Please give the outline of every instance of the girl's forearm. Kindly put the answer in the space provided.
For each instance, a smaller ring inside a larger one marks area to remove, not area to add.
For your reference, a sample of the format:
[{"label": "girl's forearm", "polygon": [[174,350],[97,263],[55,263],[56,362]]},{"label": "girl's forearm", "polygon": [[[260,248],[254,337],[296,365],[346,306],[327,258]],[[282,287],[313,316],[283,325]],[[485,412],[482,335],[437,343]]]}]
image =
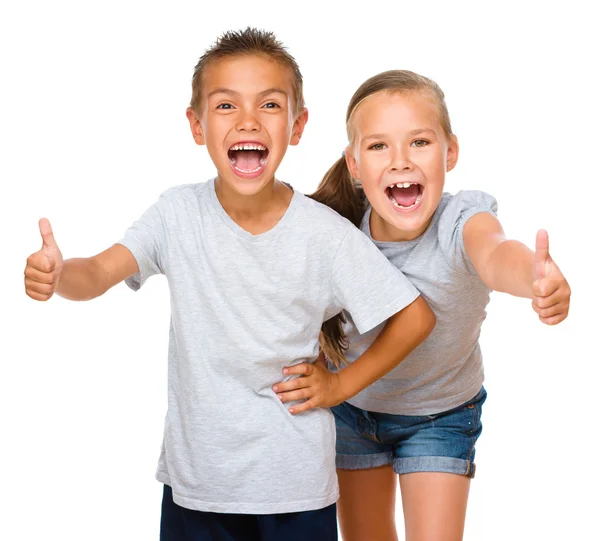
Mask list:
[{"label": "girl's forearm", "polygon": [[508,293],[515,296],[527,298],[532,298],[533,270],[534,253],[521,242],[514,240],[505,240],[496,247],[489,257],[487,268],[487,277],[482,277],[487,286],[496,291]]}]

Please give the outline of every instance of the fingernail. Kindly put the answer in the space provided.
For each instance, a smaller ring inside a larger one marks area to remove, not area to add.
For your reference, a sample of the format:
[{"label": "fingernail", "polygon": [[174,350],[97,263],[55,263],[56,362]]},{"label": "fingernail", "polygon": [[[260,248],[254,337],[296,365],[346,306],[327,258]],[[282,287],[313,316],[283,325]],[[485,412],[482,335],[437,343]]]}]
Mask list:
[{"label": "fingernail", "polygon": [[278,386],[276,385],[273,386],[273,391],[277,392],[278,390]]},{"label": "fingernail", "polygon": [[288,368],[284,368],[283,371],[284,374],[287,374],[288,372]]},{"label": "fingernail", "polygon": [[294,409],[292,408],[291,407],[288,411],[291,413],[294,413]]},{"label": "fingernail", "polygon": [[277,395],[277,396],[280,400],[281,402],[282,400],[282,395]]}]

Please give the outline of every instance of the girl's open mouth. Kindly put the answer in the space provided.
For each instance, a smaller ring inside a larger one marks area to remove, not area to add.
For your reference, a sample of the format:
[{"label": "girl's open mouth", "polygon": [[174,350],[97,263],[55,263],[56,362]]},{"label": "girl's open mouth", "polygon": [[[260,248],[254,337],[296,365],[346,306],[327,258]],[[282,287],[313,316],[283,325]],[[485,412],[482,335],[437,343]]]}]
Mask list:
[{"label": "girl's open mouth", "polygon": [[399,210],[408,211],[417,208],[422,200],[424,190],[424,186],[418,183],[412,182],[401,182],[387,186],[385,191],[392,205]]},{"label": "girl's open mouth", "polygon": [[228,157],[232,168],[236,175],[245,178],[254,178],[259,176],[265,168],[269,151],[265,146],[259,143],[249,141],[247,142],[240,142],[232,145],[228,152]]}]

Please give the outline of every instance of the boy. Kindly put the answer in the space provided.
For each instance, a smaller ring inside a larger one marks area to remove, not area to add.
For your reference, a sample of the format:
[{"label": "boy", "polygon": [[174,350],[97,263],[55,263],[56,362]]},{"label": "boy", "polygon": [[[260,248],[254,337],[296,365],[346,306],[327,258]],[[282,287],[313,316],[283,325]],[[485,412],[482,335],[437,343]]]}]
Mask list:
[{"label": "boy", "polygon": [[[92,258],[63,260],[47,219],[40,220],[43,248],[29,258],[25,272],[26,293],[36,300],[47,300],[54,292],[73,300],[93,299],[123,280],[135,291],[153,274],[166,274],[170,285],[172,310],[170,338],[168,410],[157,477],[164,485],[160,540],[205,539],[336,540],[335,505],[338,495],[335,471],[334,424],[328,408],[352,396],[393,368],[430,333],[435,321],[431,311],[415,289],[356,228],[329,209],[305,197],[274,178],[289,144],[298,144],[308,117],[302,97],[302,77],[295,61],[271,34],[248,28],[241,32],[227,32],[200,58],[194,73],[191,104],[187,113],[195,143],[206,146],[218,176],[206,183],[183,185],[167,190],[126,233],[122,241]],[[286,365],[316,361],[320,325],[343,309],[348,310],[363,333],[390,318],[378,341],[349,368],[333,375],[317,362],[297,384],[300,401],[288,411],[272,388]]]}]

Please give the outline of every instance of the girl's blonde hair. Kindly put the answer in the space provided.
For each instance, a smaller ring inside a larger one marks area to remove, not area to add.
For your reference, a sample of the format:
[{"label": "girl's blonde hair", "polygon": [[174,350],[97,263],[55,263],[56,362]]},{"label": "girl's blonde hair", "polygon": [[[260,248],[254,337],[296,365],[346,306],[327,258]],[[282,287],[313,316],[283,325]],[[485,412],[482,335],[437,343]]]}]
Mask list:
[{"label": "girl's blonde hair", "polygon": [[[367,80],[356,90],[349,103],[346,115],[346,129],[350,147],[354,142],[353,117],[358,107],[371,96],[380,92],[392,94],[396,93],[417,92],[427,94],[435,101],[439,111],[440,124],[448,140],[452,138],[452,130],[444,94],[438,84],[428,78],[406,70],[390,70],[376,75]],[[343,155],[326,173],[317,190],[310,197],[330,207],[359,227],[366,208],[366,198],[361,187],[351,176],[346,164],[345,158]],[[339,368],[346,362],[345,351],[349,344],[343,332],[344,317],[341,313],[323,324],[320,340],[321,347],[331,362]]]}]

